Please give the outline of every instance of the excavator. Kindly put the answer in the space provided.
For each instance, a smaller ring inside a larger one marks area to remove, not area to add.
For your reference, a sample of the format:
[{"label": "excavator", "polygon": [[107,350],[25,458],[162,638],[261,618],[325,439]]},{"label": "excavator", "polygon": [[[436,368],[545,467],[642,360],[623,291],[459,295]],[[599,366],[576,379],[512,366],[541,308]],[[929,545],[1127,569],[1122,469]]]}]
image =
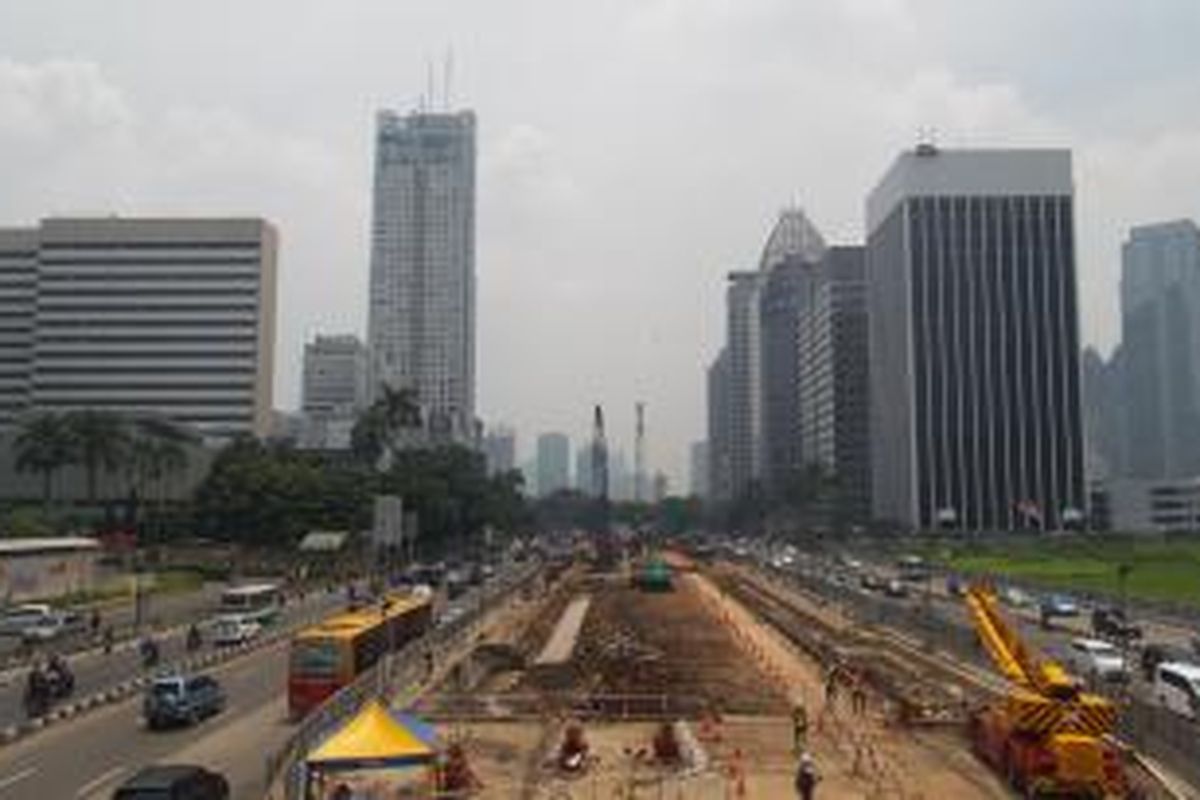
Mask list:
[{"label": "excavator", "polygon": [[985,584],[970,585],[965,596],[979,638],[999,671],[1011,683],[1007,695],[978,710],[970,719],[972,743],[978,755],[1000,772],[1023,797],[1125,798],[1128,793],[1120,749],[1111,736],[1116,724],[1116,707],[1109,699],[1087,691],[1062,665],[1037,653],[1023,641],[1014,625],[1000,613],[995,592]]}]

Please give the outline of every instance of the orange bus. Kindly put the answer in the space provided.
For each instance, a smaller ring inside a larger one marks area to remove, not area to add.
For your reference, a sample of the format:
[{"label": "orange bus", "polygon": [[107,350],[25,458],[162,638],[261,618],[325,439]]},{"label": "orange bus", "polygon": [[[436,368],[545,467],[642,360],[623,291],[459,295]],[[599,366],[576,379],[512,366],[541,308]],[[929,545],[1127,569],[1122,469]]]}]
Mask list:
[{"label": "orange bus", "polygon": [[433,617],[429,597],[412,595],[388,596],[386,601],[355,610],[340,612],[296,633],[291,640],[288,682],[289,712],[293,718],[300,718],[376,663],[391,648],[396,650],[428,631]]}]

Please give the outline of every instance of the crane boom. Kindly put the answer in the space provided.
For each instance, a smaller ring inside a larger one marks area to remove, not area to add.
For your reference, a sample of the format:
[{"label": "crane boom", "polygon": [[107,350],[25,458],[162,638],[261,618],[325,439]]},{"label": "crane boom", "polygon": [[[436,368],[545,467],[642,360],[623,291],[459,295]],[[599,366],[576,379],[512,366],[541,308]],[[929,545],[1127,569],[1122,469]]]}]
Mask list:
[{"label": "crane boom", "polygon": [[1017,685],[1045,696],[1066,699],[1078,693],[1077,683],[1059,663],[1041,658],[1026,645],[1015,629],[999,611],[995,594],[985,587],[977,585],[967,589],[966,600],[981,640],[996,666],[1004,676]]}]

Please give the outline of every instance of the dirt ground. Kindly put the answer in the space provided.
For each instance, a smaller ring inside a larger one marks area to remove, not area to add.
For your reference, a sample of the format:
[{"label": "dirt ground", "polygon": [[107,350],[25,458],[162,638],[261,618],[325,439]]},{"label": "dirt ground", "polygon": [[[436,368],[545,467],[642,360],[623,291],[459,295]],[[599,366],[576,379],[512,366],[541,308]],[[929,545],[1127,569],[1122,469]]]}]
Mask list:
[{"label": "dirt ground", "polygon": [[[645,592],[615,578],[602,586],[591,585],[592,601],[570,664],[571,682],[565,689],[603,695],[644,695],[665,694],[694,700],[697,707],[716,707],[726,713],[779,713],[785,697],[757,674],[727,628],[715,622],[689,581],[677,581],[675,591],[659,593]],[[536,691],[541,688],[532,674],[518,684],[516,691]]]}]

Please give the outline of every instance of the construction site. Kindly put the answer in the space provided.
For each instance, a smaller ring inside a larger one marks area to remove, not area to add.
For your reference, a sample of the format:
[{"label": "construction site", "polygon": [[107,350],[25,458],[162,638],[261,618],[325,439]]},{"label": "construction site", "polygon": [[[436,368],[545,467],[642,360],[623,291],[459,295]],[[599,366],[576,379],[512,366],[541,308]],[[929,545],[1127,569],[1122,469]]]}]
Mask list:
[{"label": "construction site", "polygon": [[[502,798],[673,798],[792,797],[800,754],[809,754],[820,777],[819,796],[853,798],[1012,797],[1010,784],[973,752],[966,733],[970,708],[1002,694],[1003,682],[992,676],[990,684],[969,670],[889,632],[854,623],[821,598],[786,587],[752,567],[725,562],[699,564],[678,551],[623,558],[603,570],[585,557],[560,567],[529,600],[525,623],[492,635],[418,700],[415,710],[436,723],[464,758],[476,796]],[[1171,797],[1130,763],[1121,792],[1141,797]]]}]

